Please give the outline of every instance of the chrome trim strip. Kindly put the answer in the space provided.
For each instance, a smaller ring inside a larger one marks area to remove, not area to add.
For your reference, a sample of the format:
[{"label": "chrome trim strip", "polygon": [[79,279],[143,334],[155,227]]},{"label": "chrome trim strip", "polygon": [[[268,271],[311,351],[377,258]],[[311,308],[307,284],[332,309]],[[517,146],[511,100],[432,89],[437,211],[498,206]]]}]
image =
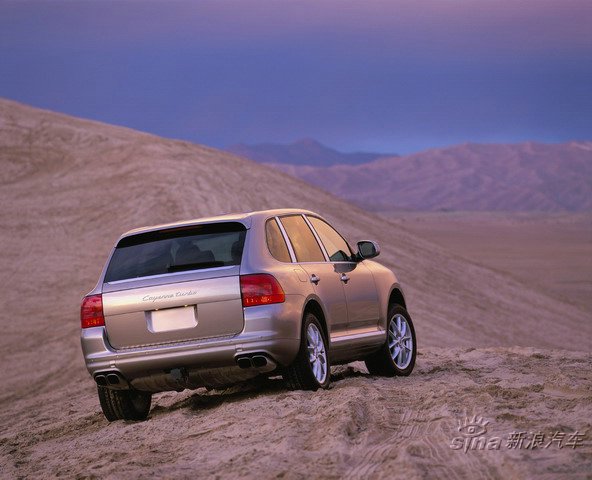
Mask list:
[{"label": "chrome trim strip", "polygon": [[354,334],[349,333],[338,335],[332,335],[330,339],[331,343],[336,343],[350,340],[354,340],[367,338],[376,336],[377,337],[381,337],[386,335],[386,331],[381,329],[377,329],[369,332],[357,333],[352,333]]},{"label": "chrome trim strip", "polygon": [[274,217],[281,231],[287,246],[292,262],[293,263],[297,263],[297,262],[294,250],[290,240],[284,227],[279,217],[277,216]]},{"label": "chrome trim strip", "polygon": [[195,338],[182,341],[172,341],[157,343],[137,345],[128,347],[121,347],[117,349],[113,347],[111,347],[115,353],[128,353],[151,351],[158,351],[164,348],[169,349],[176,347],[181,347],[192,346],[195,348],[201,348],[202,345],[207,346],[207,344],[218,342],[226,340],[230,340],[239,335],[240,334],[235,334],[231,335],[225,335],[201,338]]},{"label": "chrome trim strip", "polygon": [[146,276],[130,278],[131,279],[125,279],[109,282],[105,282],[105,284],[110,285],[114,285],[131,282],[145,280],[145,279],[149,280],[151,279],[167,277],[184,275],[199,272],[205,272],[225,270],[234,268],[240,265],[229,265],[231,266],[212,267],[212,268],[188,270],[179,272],[174,272],[162,274]]}]

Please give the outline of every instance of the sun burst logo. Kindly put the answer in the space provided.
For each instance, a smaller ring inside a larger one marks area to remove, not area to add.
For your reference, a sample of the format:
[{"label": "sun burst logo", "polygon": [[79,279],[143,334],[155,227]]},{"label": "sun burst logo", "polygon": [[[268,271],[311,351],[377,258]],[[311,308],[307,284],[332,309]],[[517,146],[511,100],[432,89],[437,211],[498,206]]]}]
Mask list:
[{"label": "sun burst logo", "polygon": [[487,425],[490,423],[482,418],[475,415],[472,417],[467,417],[462,421],[459,420],[457,430],[463,435],[467,437],[476,437],[485,434],[487,431]]}]

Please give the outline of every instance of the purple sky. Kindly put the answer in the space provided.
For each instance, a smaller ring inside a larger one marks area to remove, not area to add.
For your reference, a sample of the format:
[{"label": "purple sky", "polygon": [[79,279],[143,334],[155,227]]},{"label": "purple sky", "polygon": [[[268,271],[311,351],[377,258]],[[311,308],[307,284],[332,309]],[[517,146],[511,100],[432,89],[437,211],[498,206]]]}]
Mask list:
[{"label": "purple sky", "polygon": [[220,147],[235,143],[287,142],[310,136],[344,151],[367,150],[404,153],[435,146],[466,142],[560,141],[592,138],[592,0],[407,0],[356,0],[312,1],[256,0],[173,2],[105,1],[31,2],[0,2],[0,96],[45,108]]}]

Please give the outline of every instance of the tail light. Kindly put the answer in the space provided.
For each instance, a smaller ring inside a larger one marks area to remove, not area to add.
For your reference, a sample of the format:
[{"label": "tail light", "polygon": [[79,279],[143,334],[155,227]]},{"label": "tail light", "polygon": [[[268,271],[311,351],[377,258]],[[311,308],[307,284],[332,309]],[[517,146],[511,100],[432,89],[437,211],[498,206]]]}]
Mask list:
[{"label": "tail light", "polygon": [[102,295],[98,294],[99,295],[91,295],[84,298],[81,307],[81,328],[86,328],[100,326],[104,326],[105,324],[104,316],[103,312]]},{"label": "tail light", "polygon": [[251,275],[244,275],[240,276],[240,282],[242,301],[243,307],[281,303],[285,301],[285,295],[283,290],[276,278],[268,274],[255,274]]}]

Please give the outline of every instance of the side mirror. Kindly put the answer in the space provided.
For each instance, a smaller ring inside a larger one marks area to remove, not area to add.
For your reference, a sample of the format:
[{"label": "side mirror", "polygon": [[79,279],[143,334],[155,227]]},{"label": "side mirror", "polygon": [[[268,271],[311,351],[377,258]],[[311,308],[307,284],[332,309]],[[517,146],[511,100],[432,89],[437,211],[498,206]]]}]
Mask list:
[{"label": "side mirror", "polygon": [[380,254],[380,247],[378,243],[374,241],[361,241],[357,243],[358,251],[356,256],[359,261],[366,259],[374,258]]}]

